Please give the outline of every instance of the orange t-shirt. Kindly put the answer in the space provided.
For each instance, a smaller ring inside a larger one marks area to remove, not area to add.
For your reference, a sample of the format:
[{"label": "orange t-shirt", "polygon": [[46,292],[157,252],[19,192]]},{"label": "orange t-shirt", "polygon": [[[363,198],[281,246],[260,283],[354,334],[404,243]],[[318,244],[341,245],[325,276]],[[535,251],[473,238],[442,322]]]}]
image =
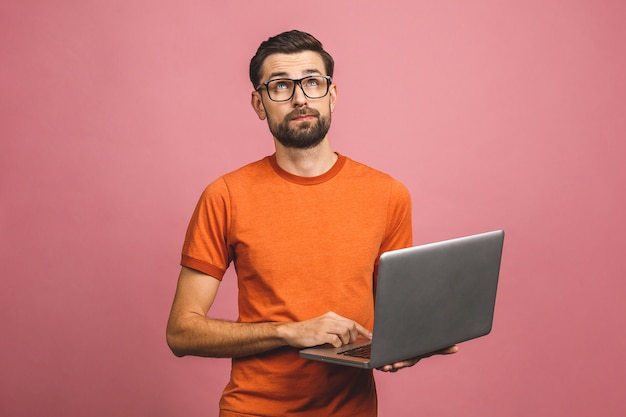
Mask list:
[{"label": "orange t-shirt", "polygon": [[[297,177],[281,169],[273,155],[223,176],[208,186],[200,198],[189,225],[183,249],[182,265],[221,279],[232,261],[236,269],[239,287],[239,322],[302,321],[333,311],[372,329],[376,267],[380,254],[386,251],[410,246],[412,242],[411,205],[408,189],[391,177],[341,155],[329,171],[319,177]],[[231,377],[220,402],[221,416],[375,416],[377,412],[375,387],[372,371],[300,359],[297,349],[286,347],[250,357],[232,359]]]}]

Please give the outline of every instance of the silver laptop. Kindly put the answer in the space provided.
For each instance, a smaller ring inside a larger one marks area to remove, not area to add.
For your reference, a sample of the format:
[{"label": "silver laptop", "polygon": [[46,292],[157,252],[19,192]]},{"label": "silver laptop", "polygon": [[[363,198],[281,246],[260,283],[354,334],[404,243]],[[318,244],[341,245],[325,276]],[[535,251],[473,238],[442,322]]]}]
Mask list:
[{"label": "silver laptop", "polygon": [[498,230],[384,253],[380,258],[379,272],[372,340],[358,340],[354,343],[337,348],[327,344],[301,350],[299,355],[305,358],[364,368],[374,368],[431,353],[465,341],[486,335],[491,332],[504,236],[504,231]]}]

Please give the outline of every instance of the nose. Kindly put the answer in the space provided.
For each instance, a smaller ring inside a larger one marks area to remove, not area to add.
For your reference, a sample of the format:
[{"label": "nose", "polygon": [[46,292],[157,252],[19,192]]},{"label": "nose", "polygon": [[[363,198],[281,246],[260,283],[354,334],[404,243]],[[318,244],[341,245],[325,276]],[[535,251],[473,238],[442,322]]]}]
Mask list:
[{"label": "nose", "polygon": [[293,94],[292,101],[295,107],[296,106],[301,106],[306,104],[307,102],[307,98],[304,92],[301,82],[299,82],[295,87],[294,96]]}]

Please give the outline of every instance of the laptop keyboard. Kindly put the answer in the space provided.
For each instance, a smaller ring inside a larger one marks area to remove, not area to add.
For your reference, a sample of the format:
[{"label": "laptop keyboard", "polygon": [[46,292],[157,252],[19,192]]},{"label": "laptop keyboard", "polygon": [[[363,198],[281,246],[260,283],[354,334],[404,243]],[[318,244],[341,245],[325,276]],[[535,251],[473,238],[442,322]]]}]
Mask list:
[{"label": "laptop keyboard", "polygon": [[339,352],[339,354],[348,356],[352,357],[363,358],[370,358],[371,350],[371,344],[366,345],[358,347],[341,352]]}]

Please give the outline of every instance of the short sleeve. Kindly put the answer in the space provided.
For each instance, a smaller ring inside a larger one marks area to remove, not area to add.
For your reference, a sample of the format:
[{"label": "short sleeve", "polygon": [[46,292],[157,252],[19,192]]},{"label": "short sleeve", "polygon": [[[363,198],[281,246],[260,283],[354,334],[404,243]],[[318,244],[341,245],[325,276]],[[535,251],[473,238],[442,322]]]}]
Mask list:
[{"label": "short sleeve", "polygon": [[230,204],[228,189],[223,178],[220,178],[206,188],[199,199],[188,226],[182,252],[181,265],[204,273],[221,280],[234,256],[228,244],[228,233],[230,222],[229,208]]},{"label": "short sleeve", "polygon": [[406,187],[398,181],[394,180],[391,185],[390,190],[386,232],[385,237],[381,247],[381,254],[386,251],[409,247],[412,245],[412,209],[410,193]]},{"label": "short sleeve", "polygon": [[393,180],[390,187],[389,194],[386,224],[386,232],[382,242],[379,254],[374,267],[374,288],[376,287],[378,275],[379,258],[382,253],[392,250],[400,249],[412,246],[412,207],[410,194],[407,188],[399,181]]}]

